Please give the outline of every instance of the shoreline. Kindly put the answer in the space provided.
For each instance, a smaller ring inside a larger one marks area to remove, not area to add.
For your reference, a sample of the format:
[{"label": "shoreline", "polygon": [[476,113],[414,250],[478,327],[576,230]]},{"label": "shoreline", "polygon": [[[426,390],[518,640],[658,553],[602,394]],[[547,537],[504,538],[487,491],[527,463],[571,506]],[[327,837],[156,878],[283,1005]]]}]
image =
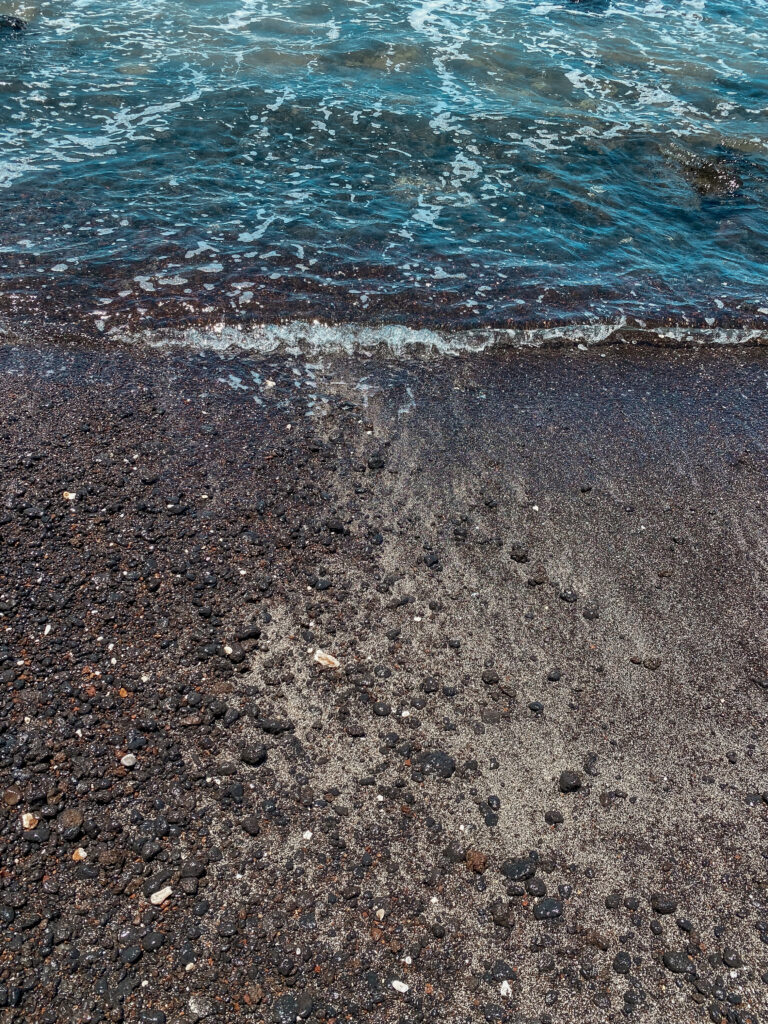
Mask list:
[{"label": "shoreline", "polygon": [[765,637],[768,352],[762,347],[685,350],[627,346],[479,352],[465,359],[380,360],[362,355],[251,355],[2,344],[0,350],[3,505],[0,628],[3,679],[0,790],[4,842],[0,976],[10,1021],[120,1020],[144,1022],[346,1020],[602,1024],[607,1020],[758,1022],[768,1000],[768,903],[765,892],[765,752],[768,694]]},{"label": "shoreline", "polygon": [[60,324],[0,318],[0,345],[26,347],[34,337],[46,336],[48,344],[79,350],[103,350],[130,352],[140,359],[145,352],[185,352],[192,356],[212,352],[224,359],[279,356],[332,358],[345,357],[371,357],[385,361],[470,356],[481,354],[547,350],[635,348],[674,350],[757,348],[768,347],[768,332],[763,322],[693,324],[678,322],[648,324],[622,316],[615,320],[497,326],[447,328],[438,323],[401,321],[327,321],[320,319],[281,319],[246,322],[227,322],[224,310],[215,310],[207,317],[196,322],[191,318],[181,318],[182,327],[162,325],[130,327],[128,323],[107,328],[107,320],[91,320],[88,331],[77,320],[63,328]]}]

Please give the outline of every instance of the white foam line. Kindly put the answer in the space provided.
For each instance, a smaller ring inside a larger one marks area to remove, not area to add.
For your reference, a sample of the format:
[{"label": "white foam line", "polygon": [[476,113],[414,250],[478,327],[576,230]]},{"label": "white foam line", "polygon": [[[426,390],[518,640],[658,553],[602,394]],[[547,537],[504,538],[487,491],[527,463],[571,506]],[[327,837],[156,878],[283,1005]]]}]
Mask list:
[{"label": "white foam line", "polygon": [[452,356],[482,352],[494,348],[535,349],[560,346],[587,348],[609,343],[629,344],[641,337],[663,339],[674,345],[699,346],[728,346],[768,342],[768,331],[757,328],[640,328],[621,322],[544,328],[484,329],[456,331],[417,329],[397,325],[367,326],[296,322],[280,325],[268,324],[244,328],[221,324],[212,328],[177,331],[143,331],[127,334],[116,328],[112,333],[114,340],[157,348],[184,348],[222,353],[240,351],[268,354],[281,352],[294,355],[355,354],[386,354],[399,357],[426,354]]}]

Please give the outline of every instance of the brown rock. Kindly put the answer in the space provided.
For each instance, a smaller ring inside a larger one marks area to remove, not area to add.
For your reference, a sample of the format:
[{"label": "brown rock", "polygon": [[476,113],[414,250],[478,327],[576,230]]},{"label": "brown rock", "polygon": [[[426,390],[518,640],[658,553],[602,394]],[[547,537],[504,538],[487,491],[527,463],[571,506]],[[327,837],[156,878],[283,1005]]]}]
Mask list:
[{"label": "brown rock", "polygon": [[596,931],[590,930],[585,935],[585,940],[587,944],[596,948],[602,951],[607,951],[609,948],[609,942],[607,938]]},{"label": "brown rock", "polygon": [[468,849],[465,855],[465,860],[468,870],[472,871],[476,873],[482,874],[486,871],[488,863],[488,857],[483,853],[473,849]]}]

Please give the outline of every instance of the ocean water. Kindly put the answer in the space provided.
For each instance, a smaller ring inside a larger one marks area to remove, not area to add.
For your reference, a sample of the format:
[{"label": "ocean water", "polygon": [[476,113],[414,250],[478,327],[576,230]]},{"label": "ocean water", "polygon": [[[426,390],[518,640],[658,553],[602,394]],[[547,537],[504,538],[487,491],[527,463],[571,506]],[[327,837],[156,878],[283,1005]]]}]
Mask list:
[{"label": "ocean water", "polygon": [[39,321],[109,335],[125,331],[255,330],[315,323],[326,340],[343,324],[437,332],[578,330],[601,338],[612,325],[645,325],[753,337],[768,321],[768,0],[556,0],[121,0],[43,0],[29,3],[0,0],[0,13],[25,18],[25,31],[0,26],[0,311],[6,323]]}]

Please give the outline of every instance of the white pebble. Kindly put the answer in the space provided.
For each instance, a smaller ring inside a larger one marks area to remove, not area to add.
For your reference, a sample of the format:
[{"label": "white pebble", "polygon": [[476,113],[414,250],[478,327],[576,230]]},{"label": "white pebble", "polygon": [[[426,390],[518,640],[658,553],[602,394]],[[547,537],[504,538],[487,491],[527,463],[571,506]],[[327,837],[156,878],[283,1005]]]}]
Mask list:
[{"label": "white pebble", "polygon": [[313,660],[317,663],[324,667],[336,669],[340,668],[340,662],[333,656],[319,649],[315,651]]},{"label": "white pebble", "polygon": [[409,985],[401,981],[397,980],[392,980],[392,986],[398,993],[404,994],[409,991]]},{"label": "white pebble", "polygon": [[150,895],[150,901],[153,905],[158,906],[162,904],[172,893],[172,889],[170,886],[166,886]]},{"label": "white pebble", "polygon": [[128,753],[121,758],[120,762],[124,767],[129,768],[133,767],[137,763],[137,759],[135,755],[131,753]]}]

